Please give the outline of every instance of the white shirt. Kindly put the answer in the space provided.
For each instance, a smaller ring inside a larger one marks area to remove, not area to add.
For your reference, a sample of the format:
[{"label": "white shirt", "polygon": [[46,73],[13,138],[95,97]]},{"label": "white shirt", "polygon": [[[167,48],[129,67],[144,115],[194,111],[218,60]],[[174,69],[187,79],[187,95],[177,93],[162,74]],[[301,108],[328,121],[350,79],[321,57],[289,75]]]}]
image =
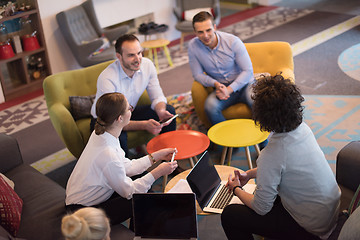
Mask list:
[{"label": "white shirt", "polygon": [[335,224],[337,219],[340,200],[340,191],[333,173],[310,128],[303,121],[295,130],[285,133],[274,133],[269,139],[268,145],[262,150],[257,162],[257,188],[252,203],[253,209],[259,214],[263,215],[270,211],[278,194],[284,207],[299,225],[315,235],[322,236],[328,233]]},{"label": "white shirt", "polygon": [[159,83],[156,70],[153,63],[147,58],[142,58],[141,66],[139,70],[135,72],[132,78],[128,77],[123,70],[119,60],[118,59],[107,67],[99,76],[97,82],[97,90],[95,99],[91,109],[91,113],[94,118],[97,118],[96,113],[96,102],[103,94],[113,92],[118,92],[124,94],[128,101],[131,106],[136,107],[137,104],[140,97],[146,89],[152,103],[151,106],[152,110],[159,102],[163,102],[167,103],[167,99],[164,95]]},{"label": "white shirt", "polygon": [[148,156],[133,160],[127,159],[123,150],[121,149],[118,138],[106,132],[98,136],[93,132],[68,181],[66,191],[66,205],[73,204],[80,204],[86,206],[92,206],[103,202],[110,198],[115,191],[124,198],[131,199],[133,193],[144,193],[148,191],[155,180],[151,172],[144,176],[133,181],[130,177],[142,173],[151,166],[151,162]]}]

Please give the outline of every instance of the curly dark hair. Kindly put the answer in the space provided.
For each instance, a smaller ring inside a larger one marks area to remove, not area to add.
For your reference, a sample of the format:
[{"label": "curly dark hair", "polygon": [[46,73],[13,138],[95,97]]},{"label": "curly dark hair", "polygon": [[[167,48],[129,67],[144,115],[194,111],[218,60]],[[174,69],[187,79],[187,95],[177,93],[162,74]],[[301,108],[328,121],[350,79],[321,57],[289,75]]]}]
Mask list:
[{"label": "curly dark hair", "polygon": [[289,132],[297,128],[303,120],[303,110],[304,108],[301,104],[304,100],[298,87],[292,83],[290,79],[286,79],[280,74],[269,77],[263,77],[254,83],[253,88],[253,93],[252,98],[254,102],[252,109],[253,114],[253,118],[256,124],[260,125],[260,130],[279,133],[285,132]]}]

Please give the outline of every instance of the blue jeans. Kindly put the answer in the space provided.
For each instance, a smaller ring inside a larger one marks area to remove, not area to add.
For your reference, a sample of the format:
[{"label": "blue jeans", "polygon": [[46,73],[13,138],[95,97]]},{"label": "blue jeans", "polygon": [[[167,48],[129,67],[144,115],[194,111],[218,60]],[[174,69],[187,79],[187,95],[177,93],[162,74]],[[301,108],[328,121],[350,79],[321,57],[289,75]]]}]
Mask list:
[{"label": "blue jeans", "polygon": [[251,88],[252,83],[248,83],[248,84],[244,86],[241,90],[234,92],[233,92],[227,100],[220,100],[216,97],[216,93],[215,91],[210,94],[206,99],[204,108],[208,118],[212,124],[213,125],[226,120],[222,113],[223,110],[237,103],[244,103],[250,107],[251,110],[253,104],[253,100],[251,99],[252,91],[252,86]]}]

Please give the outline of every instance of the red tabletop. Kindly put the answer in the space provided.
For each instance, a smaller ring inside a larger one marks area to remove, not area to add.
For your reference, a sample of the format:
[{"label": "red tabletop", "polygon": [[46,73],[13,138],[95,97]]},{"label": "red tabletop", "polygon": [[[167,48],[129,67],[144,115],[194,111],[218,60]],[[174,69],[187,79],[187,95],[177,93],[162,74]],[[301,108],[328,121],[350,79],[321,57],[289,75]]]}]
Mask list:
[{"label": "red tabletop", "polygon": [[191,130],[177,130],[175,131],[167,132],[159,135],[150,140],[147,145],[147,150],[150,154],[164,148],[177,148],[178,152],[175,157],[176,160],[185,159],[193,157],[200,154],[205,151],[208,147],[210,143],[209,138],[204,134],[200,132]]}]

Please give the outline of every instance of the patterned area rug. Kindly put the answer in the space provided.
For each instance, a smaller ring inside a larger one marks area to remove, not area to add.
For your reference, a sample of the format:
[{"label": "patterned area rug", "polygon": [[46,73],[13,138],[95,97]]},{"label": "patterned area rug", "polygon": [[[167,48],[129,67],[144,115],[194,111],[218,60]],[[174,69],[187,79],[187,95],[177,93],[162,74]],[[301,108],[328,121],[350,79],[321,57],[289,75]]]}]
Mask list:
[{"label": "patterned area rug", "polygon": [[[307,15],[313,12],[312,10],[302,9],[304,10],[292,9],[284,7],[279,7],[274,9],[258,15],[218,29],[225,32],[231,33],[239,37],[244,42],[249,38],[270,30],[277,27]],[[188,42],[184,42],[184,47],[181,52],[178,44],[169,48],[171,56],[173,61],[174,67],[182,65],[188,62],[187,47]],[[162,51],[158,54],[159,60],[160,73],[170,70],[173,67],[170,67],[166,58]]]},{"label": "patterned area rug", "polygon": [[23,129],[31,126],[41,122],[45,120],[49,119],[47,108],[44,95],[38,97],[15,106],[6,109],[0,112],[0,133],[6,133],[8,136]]},{"label": "patterned area rug", "polygon": [[334,172],[335,170],[336,156],[340,149],[348,143],[352,141],[356,141],[360,139],[360,96],[348,96],[310,95],[305,95],[305,120],[311,128],[327,159]]},{"label": "patterned area rug", "polygon": [[[306,102],[308,105],[306,109],[305,120],[312,128],[330,164],[334,165],[338,150],[348,142],[359,138],[359,132],[356,131],[359,125],[358,97],[354,96],[313,96],[307,95]],[[245,40],[265,32],[313,13],[311,10],[301,10],[279,7],[221,28],[221,30],[235,34],[245,41]],[[8,134],[24,134],[20,131],[49,120],[44,95],[15,106],[8,108],[0,112],[0,132]],[[176,110],[181,116],[177,119],[179,129],[193,129],[206,133],[206,129],[201,123],[195,114],[190,93],[174,95],[169,97],[169,103],[175,106]],[[45,174],[74,160],[74,157],[69,153],[67,149],[57,150],[52,152],[53,154],[38,161],[32,165]],[[175,67],[188,62],[187,51],[187,42],[181,52],[178,45],[170,47],[170,49]],[[233,156],[232,165],[246,169],[247,165],[245,155],[243,149],[239,149]],[[304,44],[293,43],[294,52],[294,56],[305,49],[307,50],[314,45]],[[160,72],[164,72],[172,69],[168,64],[166,58],[160,54],[159,58],[160,62]],[[217,148],[212,155],[215,160],[220,158],[221,148]],[[329,29],[328,31],[332,37],[344,31]],[[349,29],[355,25],[348,26],[344,23],[342,28]],[[308,38],[308,42],[313,43],[313,38]],[[352,20],[358,23],[357,18]]]},{"label": "patterned area rug", "polygon": [[[335,173],[336,155],[341,148],[351,141],[360,139],[360,96],[340,96],[318,95],[306,95],[304,104],[305,108],[305,121],[312,129],[330,165]],[[43,121],[48,120],[48,116],[44,97],[42,96],[0,112],[0,119],[1,123],[0,132],[5,133],[10,135],[25,128]],[[207,130],[197,116],[192,102],[191,93],[186,93],[173,95],[168,97],[168,102],[175,107],[176,111],[179,115],[177,122],[178,129],[190,129],[202,132],[206,134]],[[33,164],[33,166],[42,172],[46,173],[63,165],[74,160],[71,154],[65,149],[64,149]],[[248,169],[244,149],[240,149],[233,153],[232,165],[244,169]],[[215,162],[219,161],[221,152],[221,148],[216,148],[212,153],[212,157]],[[254,160],[256,157],[255,150],[251,146],[251,150]]]}]

